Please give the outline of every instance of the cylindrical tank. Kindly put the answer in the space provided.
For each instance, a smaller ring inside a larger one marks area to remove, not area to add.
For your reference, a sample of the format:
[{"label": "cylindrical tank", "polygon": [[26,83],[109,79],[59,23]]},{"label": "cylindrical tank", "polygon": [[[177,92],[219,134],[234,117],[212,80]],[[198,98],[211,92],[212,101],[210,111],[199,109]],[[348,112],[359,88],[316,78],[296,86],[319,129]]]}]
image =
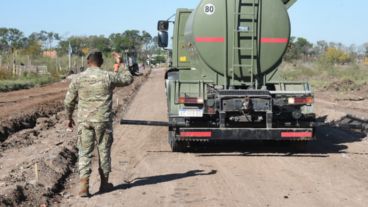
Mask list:
[{"label": "cylindrical tank", "polygon": [[193,64],[197,69],[212,70],[221,75],[230,78],[235,79],[239,82],[249,82],[252,76],[261,76],[273,71],[280,63],[289,43],[290,35],[290,23],[285,0],[202,0],[199,5],[192,13],[186,25],[185,32],[185,36]]}]

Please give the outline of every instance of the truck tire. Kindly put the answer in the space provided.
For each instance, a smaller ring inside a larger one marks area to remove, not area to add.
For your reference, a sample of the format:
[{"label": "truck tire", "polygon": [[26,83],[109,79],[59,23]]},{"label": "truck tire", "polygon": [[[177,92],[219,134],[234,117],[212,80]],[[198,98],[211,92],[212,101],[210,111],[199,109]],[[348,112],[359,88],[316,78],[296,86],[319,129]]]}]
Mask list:
[{"label": "truck tire", "polygon": [[168,139],[172,152],[186,152],[187,150],[187,148],[185,144],[187,143],[176,140],[175,135],[175,131],[171,129],[169,129],[168,134]]}]

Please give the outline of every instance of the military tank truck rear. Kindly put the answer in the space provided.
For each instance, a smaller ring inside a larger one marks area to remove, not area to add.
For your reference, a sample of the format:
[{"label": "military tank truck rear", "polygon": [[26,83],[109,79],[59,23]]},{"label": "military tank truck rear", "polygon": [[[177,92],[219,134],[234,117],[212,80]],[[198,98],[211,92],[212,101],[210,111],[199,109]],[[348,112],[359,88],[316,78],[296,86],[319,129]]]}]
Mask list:
[{"label": "military tank truck rear", "polygon": [[[304,141],[314,140],[313,126],[315,119],[313,111],[313,95],[310,85],[305,82],[290,82],[282,80],[279,75],[278,67],[288,46],[290,38],[290,22],[287,9],[297,0],[202,0],[195,10],[183,9],[178,9],[176,13],[172,46],[172,67],[166,73],[166,87],[169,122],[169,142],[173,151],[183,151],[188,143],[205,141],[256,140]],[[169,21],[158,21],[159,46],[167,47]]]}]

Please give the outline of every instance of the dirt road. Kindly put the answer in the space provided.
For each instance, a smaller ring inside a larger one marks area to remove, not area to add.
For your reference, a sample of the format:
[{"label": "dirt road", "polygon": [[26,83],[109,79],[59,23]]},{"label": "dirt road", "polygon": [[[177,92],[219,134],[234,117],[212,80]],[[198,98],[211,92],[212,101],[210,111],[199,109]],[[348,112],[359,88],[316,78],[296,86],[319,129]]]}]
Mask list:
[{"label": "dirt road", "polygon": [[[353,132],[330,126],[318,127],[317,132],[319,141],[309,144],[304,151],[293,150],[291,146],[269,144],[251,143],[221,146],[211,145],[196,153],[171,153],[167,141],[166,127],[115,126],[114,134],[115,138],[112,152],[113,162],[113,172],[110,179],[116,187],[112,192],[100,195],[96,194],[99,184],[99,180],[95,169],[92,179],[92,192],[94,196],[89,199],[81,199],[75,196],[78,190],[76,185],[77,179],[75,172],[63,193],[64,198],[61,202],[61,206],[180,206],[227,206],[231,207],[256,206],[332,206],[365,206],[368,201],[368,141],[365,134]],[[163,70],[157,70],[152,73],[149,79],[143,86],[132,103],[125,117],[131,119],[158,120],[166,120],[166,107],[164,91]],[[334,107],[327,103],[322,104],[317,102],[316,110],[321,115],[329,115],[336,119],[344,114],[344,107]]]},{"label": "dirt road", "polygon": [[67,80],[49,85],[46,87],[38,87],[27,90],[22,90],[4,93],[0,93],[0,115],[1,119],[3,119],[14,114],[14,112],[24,111],[31,108],[36,105],[40,105],[40,103],[45,104],[45,103],[59,99],[64,96],[65,98],[65,94],[68,84]]},{"label": "dirt road", "polygon": [[68,84],[67,80],[49,85],[45,87],[40,87],[29,89],[4,93],[0,93],[0,141],[6,140],[9,135],[22,129],[27,128],[32,128],[36,125],[37,117],[48,116],[55,114],[63,108],[62,100],[65,96]]}]

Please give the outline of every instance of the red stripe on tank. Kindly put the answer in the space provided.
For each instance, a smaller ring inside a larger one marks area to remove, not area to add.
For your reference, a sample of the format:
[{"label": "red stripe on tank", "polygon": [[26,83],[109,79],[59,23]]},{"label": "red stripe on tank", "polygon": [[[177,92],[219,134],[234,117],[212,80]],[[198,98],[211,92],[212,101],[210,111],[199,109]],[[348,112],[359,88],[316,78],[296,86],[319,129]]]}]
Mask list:
[{"label": "red stripe on tank", "polygon": [[196,37],[195,40],[197,43],[221,43],[225,42],[225,38],[223,37]]},{"label": "red stripe on tank", "polygon": [[288,43],[288,38],[261,38],[261,43]]}]

